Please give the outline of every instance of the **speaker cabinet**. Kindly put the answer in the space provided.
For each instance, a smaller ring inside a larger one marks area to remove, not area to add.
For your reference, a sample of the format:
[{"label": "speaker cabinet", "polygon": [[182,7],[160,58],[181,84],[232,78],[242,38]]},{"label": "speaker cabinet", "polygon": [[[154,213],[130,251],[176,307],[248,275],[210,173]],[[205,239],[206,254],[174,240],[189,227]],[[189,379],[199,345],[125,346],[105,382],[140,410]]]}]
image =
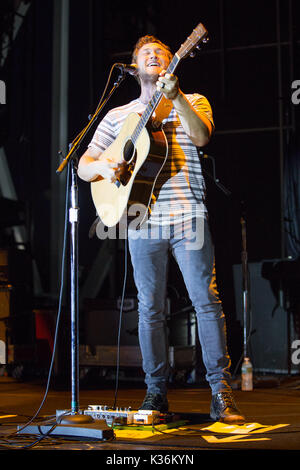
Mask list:
[{"label": "speaker cabinet", "polygon": [[[120,317],[120,299],[115,300],[95,299],[86,299],[84,305],[81,321],[80,358],[80,365],[115,366],[117,361],[117,351]],[[120,366],[135,367],[141,368],[142,364],[142,359],[139,345],[138,334],[138,323],[137,298],[126,298],[124,302],[120,333],[120,343],[121,349],[120,362]],[[171,367],[175,370],[192,370],[195,366],[195,347],[186,343],[185,335],[174,335],[173,333],[172,338],[175,343],[169,346],[169,360]],[[179,322],[179,326],[185,331],[187,329],[182,321],[176,317]]]},{"label": "speaker cabinet", "polygon": [[82,325],[82,333],[81,344],[85,344],[93,346],[100,345],[118,345],[118,340],[119,324],[121,319],[120,345],[133,346],[138,346],[138,322],[137,301],[133,298],[126,298],[124,302],[122,317],[120,320],[120,300],[100,300],[86,299],[85,306],[81,323]]}]

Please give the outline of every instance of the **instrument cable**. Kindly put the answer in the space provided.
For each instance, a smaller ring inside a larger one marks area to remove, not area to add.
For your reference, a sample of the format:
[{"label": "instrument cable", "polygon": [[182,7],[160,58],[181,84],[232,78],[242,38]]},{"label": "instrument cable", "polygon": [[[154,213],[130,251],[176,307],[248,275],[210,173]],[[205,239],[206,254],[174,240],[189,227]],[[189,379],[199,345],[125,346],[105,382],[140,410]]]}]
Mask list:
[{"label": "instrument cable", "polygon": [[38,409],[34,415],[29,422],[22,427],[18,432],[22,429],[26,428],[38,415],[44,404],[49,390],[50,382],[52,374],[54,362],[57,343],[57,338],[59,329],[59,325],[61,316],[63,295],[64,288],[65,282],[65,267],[66,251],[68,228],[68,218],[67,216],[68,212],[69,190],[69,183],[68,185],[70,174],[70,167],[68,164],[67,177],[66,191],[65,206],[65,218],[64,229],[63,244],[61,266],[61,278],[59,296],[58,311],[56,320],[56,324],[54,338],[52,355],[50,364],[48,374],[45,393],[41,403]]},{"label": "instrument cable", "polygon": [[[19,433],[27,427],[36,419],[40,412],[46,400],[49,390],[50,382],[52,374],[57,343],[57,339],[61,315],[63,294],[65,282],[65,278],[64,271],[66,255],[66,248],[68,228],[68,219],[67,214],[68,210],[69,190],[69,184],[68,184],[70,173],[70,166],[68,166],[67,177],[66,199],[65,202],[65,219],[64,230],[63,245],[61,267],[61,278],[59,296],[59,300],[55,331],[53,344],[53,348],[52,355],[47,378],[46,387],[41,403],[39,407],[33,416],[27,422],[14,432],[7,436],[5,436],[5,439],[9,438]],[[40,438],[34,442],[34,445],[46,436],[44,435]]]},{"label": "instrument cable", "polygon": [[[7,438],[17,434],[28,426],[36,419],[45,403],[48,393],[53,370],[59,327],[61,316],[63,296],[65,284],[65,272],[66,252],[68,228],[68,219],[69,197],[70,165],[68,165],[66,181],[65,214],[64,230],[61,267],[61,280],[60,284],[58,308],[54,337],[52,355],[48,373],[45,392],[39,407],[29,421],[27,422],[13,433],[5,437]],[[108,101],[112,94],[112,91],[104,101],[104,98],[106,93],[111,79],[112,73],[116,65],[115,63],[111,68],[109,74],[105,87],[94,114],[90,119],[88,124],[72,141],[71,146],[76,146],[79,140],[90,128],[98,116],[102,108]],[[123,304],[127,273],[127,268],[125,272],[124,288],[123,289],[121,311],[123,308]],[[47,433],[39,438],[36,443],[46,437],[50,433]],[[125,260],[127,267],[127,246],[125,250],[126,255]],[[121,319],[120,317],[119,336],[120,336]]]},{"label": "instrument cable", "polygon": [[128,270],[128,230],[127,228],[126,236],[124,242],[124,275],[122,292],[120,308],[119,319],[118,335],[117,346],[117,352],[116,375],[115,394],[114,398],[113,409],[117,408],[116,407],[118,388],[119,380],[120,358],[120,344],[122,324],[123,310],[124,300],[125,296],[126,286]]}]

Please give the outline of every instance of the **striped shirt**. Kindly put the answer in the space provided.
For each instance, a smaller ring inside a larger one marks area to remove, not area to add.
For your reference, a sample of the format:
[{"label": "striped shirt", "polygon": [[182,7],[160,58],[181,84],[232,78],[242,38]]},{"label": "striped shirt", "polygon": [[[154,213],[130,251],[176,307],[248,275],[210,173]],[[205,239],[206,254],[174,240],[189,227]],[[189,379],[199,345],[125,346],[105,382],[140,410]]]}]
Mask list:
[{"label": "striped shirt", "polygon": [[[199,150],[191,141],[185,133],[175,109],[173,107],[168,116],[162,120],[163,127],[168,143],[168,157],[157,179],[153,193],[153,200],[149,222],[162,225],[180,222],[190,219],[196,216],[205,217],[206,213],[205,200],[205,185],[200,162]],[[113,142],[118,135],[127,116],[130,112],[142,113],[147,106],[137,99],[125,105],[110,110],[99,124],[89,145],[103,151]],[[195,109],[206,116],[214,126],[211,107],[208,101],[202,94],[187,94],[186,97]]]}]

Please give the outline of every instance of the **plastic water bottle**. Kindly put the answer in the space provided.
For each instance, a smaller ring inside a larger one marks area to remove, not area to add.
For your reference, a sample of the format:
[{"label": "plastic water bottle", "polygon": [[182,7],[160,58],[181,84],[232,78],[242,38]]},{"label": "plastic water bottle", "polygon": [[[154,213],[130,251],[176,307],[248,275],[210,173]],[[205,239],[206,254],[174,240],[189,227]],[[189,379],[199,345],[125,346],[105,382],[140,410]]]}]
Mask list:
[{"label": "plastic water bottle", "polygon": [[249,391],[253,390],[253,370],[252,365],[249,358],[245,356],[241,369],[241,389],[244,391]]}]

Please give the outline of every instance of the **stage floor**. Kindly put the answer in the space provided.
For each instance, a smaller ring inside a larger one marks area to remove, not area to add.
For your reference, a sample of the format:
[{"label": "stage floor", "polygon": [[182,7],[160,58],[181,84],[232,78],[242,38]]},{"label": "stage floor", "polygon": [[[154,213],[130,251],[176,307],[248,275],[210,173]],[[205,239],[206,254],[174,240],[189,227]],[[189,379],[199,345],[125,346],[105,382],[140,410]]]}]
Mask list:
[{"label": "stage floor", "polygon": [[[246,417],[246,424],[242,426],[228,426],[214,422],[209,418],[210,392],[206,387],[170,387],[169,393],[170,413],[173,423],[142,427],[136,425],[107,427],[111,436],[106,440],[102,439],[90,441],[82,439],[70,440],[58,435],[44,438],[34,445],[37,437],[33,434],[16,434],[16,430],[31,419],[39,408],[45,393],[45,385],[37,382],[19,382],[8,377],[0,377],[0,449],[2,453],[10,450],[55,451],[64,450],[99,451],[100,460],[107,464],[130,464],[134,467],[140,467],[144,464],[195,464],[201,450],[234,450],[295,451],[300,449],[300,376],[276,380],[264,381],[251,392],[244,392],[238,389],[234,393],[237,404]],[[55,416],[57,410],[68,410],[71,406],[71,390],[54,389],[50,387],[46,399],[38,417],[32,424],[42,424],[45,420]],[[114,387],[105,386],[101,388],[90,387],[79,390],[79,398],[80,408],[84,410],[90,405],[106,405],[110,408],[114,402],[115,392]],[[137,409],[145,395],[142,385],[128,387],[122,383],[117,394],[116,407]],[[126,457],[133,460],[118,460]]]}]

